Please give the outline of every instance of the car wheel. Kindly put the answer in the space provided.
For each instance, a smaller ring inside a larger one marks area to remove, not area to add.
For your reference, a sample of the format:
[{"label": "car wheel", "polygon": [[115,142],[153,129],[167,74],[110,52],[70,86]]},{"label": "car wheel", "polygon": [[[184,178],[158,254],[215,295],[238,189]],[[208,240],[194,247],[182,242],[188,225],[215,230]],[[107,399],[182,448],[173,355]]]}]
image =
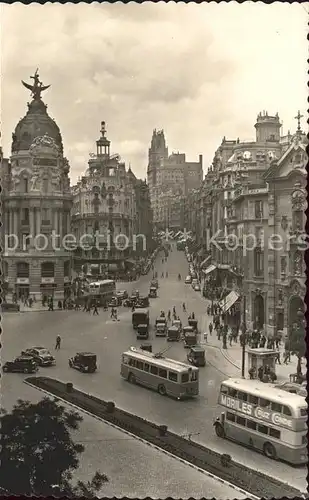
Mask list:
[{"label": "car wheel", "polygon": [[221,424],[217,424],[216,426],[215,424],[215,431],[217,436],[221,438],[224,438],[225,436],[225,432],[223,426]]},{"label": "car wheel", "polygon": [[263,447],[263,451],[266,457],[270,458],[271,459],[276,459],[277,456],[275,448],[271,443],[267,442],[266,442]]},{"label": "car wheel", "polygon": [[8,367],[4,366],[3,368],[3,372],[8,372]]},{"label": "car wheel", "polygon": [[166,394],[166,389],[164,385],[162,384],[161,383],[158,387],[158,393],[163,396],[167,395]]},{"label": "car wheel", "polygon": [[132,373],[130,373],[128,377],[128,381],[133,384],[137,383],[136,382],[136,379],[134,374]]},{"label": "car wheel", "polygon": [[29,372],[28,368],[24,368],[23,371],[24,373],[28,373]]}]

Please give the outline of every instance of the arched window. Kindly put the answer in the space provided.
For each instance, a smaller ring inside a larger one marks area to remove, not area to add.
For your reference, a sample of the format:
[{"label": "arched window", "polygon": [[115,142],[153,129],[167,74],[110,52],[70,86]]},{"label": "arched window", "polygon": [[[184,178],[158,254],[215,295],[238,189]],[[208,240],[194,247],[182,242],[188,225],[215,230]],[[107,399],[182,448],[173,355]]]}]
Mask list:
[{"label": "arched window", "polygon": [[18,278],[29,278],[29,264],[26,262],[19,262],[18,261],[16,270],[17,268],[16,274]]},{"label": "arched window", "polygon": [[54,268],[55,266],[53,262],[43,262],[41,265],[41,277],[44,278],[49,278],[54,277]]}]

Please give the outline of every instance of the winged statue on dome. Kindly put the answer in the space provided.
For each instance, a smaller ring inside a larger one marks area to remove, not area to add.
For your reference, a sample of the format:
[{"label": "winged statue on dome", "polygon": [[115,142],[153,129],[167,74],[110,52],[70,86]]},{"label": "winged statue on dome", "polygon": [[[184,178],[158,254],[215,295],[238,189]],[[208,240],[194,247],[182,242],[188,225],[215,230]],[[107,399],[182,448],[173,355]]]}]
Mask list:
[{"label": "winged statue on dome", "polygon": [[22,80],[22,84],[28,89],[30,90],[32,94],[31,94],[34,99],[37,100],[41,99],[41,93],[50,87],[50,85],[44,86],[43,86],[41,81],[39,80],[38,67],[35,72],[34,76],[30,76],[30,78],[34,80],[33,84],[32,85],[27,83]]}]

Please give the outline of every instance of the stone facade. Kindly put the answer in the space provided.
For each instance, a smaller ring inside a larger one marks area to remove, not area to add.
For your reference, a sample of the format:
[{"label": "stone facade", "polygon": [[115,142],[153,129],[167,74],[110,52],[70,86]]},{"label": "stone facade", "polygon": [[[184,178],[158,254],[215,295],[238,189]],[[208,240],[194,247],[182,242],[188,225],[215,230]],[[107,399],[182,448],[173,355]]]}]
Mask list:
[{"label": "stone facade", "polygon": [[[67,160],[63,155],[62,138],[58,127],[47,113],[47,107],[41,99],[40,93],[36,93],[28,108],[27,114],[17,125],[12,137],[12,150],[5,176],[6,189],[2,193],[2,217],[5,241],[3,256],[3,268],[10,290],[19,296],[26,295],[50,295],[63,298],[71,279],[71,262],[70,253],[63,248],[63,238],[70,230],[70,215],[72,200],[68,173],[70,168]],[[51,236],[54,229],[54,237]]]}]

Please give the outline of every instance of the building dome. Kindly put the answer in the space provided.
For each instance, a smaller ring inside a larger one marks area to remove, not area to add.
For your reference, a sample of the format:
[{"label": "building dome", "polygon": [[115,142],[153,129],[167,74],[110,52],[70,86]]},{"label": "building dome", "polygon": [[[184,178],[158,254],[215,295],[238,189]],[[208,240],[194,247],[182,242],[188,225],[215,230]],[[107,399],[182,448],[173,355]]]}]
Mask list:
[{"label": "building dome", "polygon": [[34,76],[30,77],[34,80],[34,84],[28,84],[22,81],[23,86],[30,90],[33,98],[30,104],[28,102],[28,110],[26,115],[18,123],[12,136],[12,153],[13,153],[23,150],[28,150],[33,142],[38,137],[47,136],[53,139],[62,154],[63,154],[63,148],[62,139],[59,128],[54,120],[50,118],[47,112],[47,107],[41,99],[41,93],[50,86],[43,86],[39,79],[38,70],[37,70]]},{"label": "building dome", "polygon": [[51,118],[49,116],[47,112],[47,107],[40,98],[39,100],[33,100],[28,106],[27,114],[18,123],[12,136],[12,153],[22,150],[28,150],[33,142],[37,137],[46,135],[52,138],[63,154],[63,148],[62,139],[59,128],[55,121]]}]

